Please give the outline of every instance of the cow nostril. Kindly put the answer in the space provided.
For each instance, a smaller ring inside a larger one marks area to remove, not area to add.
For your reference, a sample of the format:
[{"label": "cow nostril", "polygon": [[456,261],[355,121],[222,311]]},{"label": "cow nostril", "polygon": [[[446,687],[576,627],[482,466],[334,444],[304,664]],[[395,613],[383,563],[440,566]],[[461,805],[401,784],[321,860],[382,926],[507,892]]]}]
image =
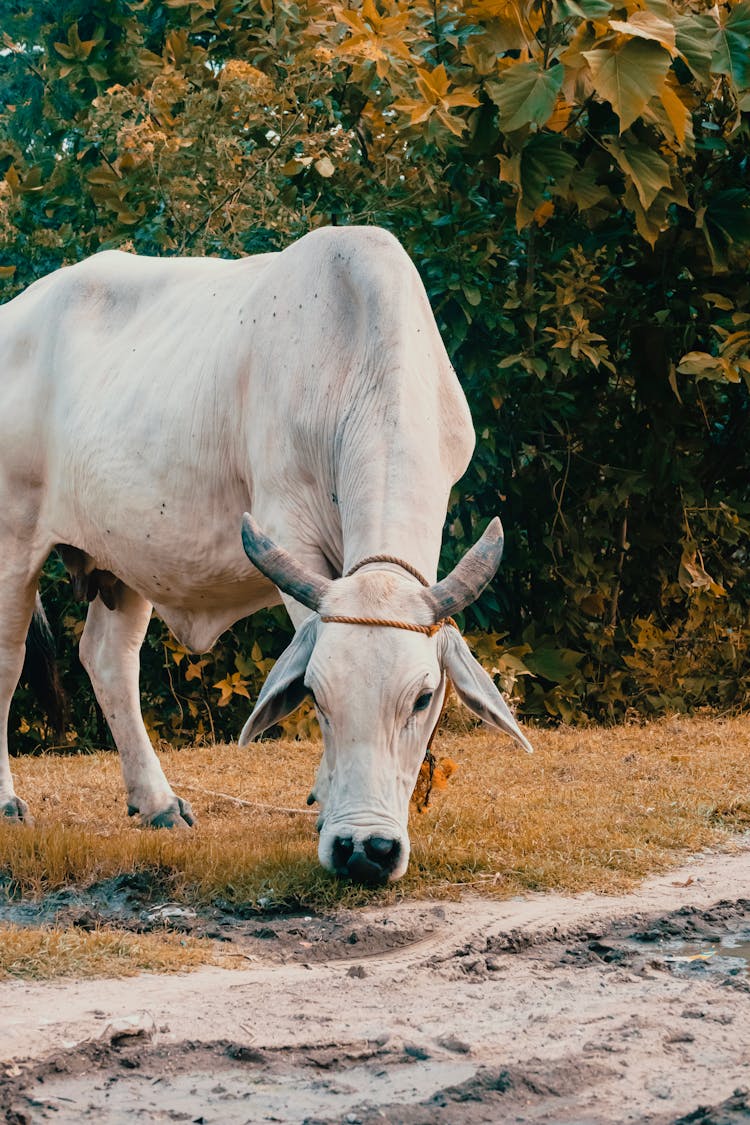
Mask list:
[{"label": "cow nostril", "polygon": [[398,840],[375,837],[371,837],[364,842],[364,850],[369,859],[388,872],[394,869],[400,853],[400,845]]},{"label": "cow nostril", "polygon": [[354,851],[354,847],[352,838],[346,838],[336,837],[333,844],[332,857],[333,863],[337,871],[346,872],[347,865]]},{"label": "cow nostril", "polygon": [[351,837],[336,837],[333,842],[331,857],[333,870],[340,875],[347,876],[355,882],[372,885],[385,883],[395,869],[401,853],[401,845],[399,840],[373,837],[355,843]]}]

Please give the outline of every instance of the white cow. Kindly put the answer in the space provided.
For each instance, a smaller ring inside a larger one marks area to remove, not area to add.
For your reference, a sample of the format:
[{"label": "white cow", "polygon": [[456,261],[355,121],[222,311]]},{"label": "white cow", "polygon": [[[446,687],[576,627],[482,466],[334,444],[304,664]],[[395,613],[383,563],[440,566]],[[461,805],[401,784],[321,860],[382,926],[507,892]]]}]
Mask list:
[{"label": "white cow", "polygon": [[321,804],[319,856],[325,868],[365,881],[397,879],[408,866],[408,802],[449,678],[469,708],[529,747],[503,700],[454,627],[423,631],[325,620],[331,617],[366,617],[429,626],[472,601],[495,573],[503,543],[498,520],[444,581],[425,587],[399,562],[370,562],[350,577],[337,577],[370,556],[387,554],[422,572],[434,584],[449,491],[469,462],[475,440],[466,401],[448,359],[417,272],[395,238],[378,228],[329,228],[312,232],[282,252],[238,260],[142,258],[108,251],[40,280],[0,310],[0,727],[0,809],[11,819],[30,820],[26,804],[15,794],[8,761],[6,713],[19,676],[41,568],[56,544],[90,605],[79,651],[119,750],[130,812],[152,827],[193,824],[189,803],[174,795],[152,747],[139,711],[139,652],[153,607],[183,644],[203,652],[235,621],[283,598],[297,633],[269,676],[241,738],[247,743],[313,693],[324,736],[324,754],[314,792]]}]

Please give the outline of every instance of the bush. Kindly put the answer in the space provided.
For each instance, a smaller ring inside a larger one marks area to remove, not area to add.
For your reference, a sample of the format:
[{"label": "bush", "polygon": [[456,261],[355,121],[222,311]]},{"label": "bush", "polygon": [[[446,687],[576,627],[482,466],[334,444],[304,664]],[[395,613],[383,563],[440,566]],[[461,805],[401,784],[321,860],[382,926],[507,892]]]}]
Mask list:
[{"label": "bush", "polygon": [[[507,528],[507,553],[501,576],[463,621],[484,658],[529,715],[576,722],[747,702],[750,361],[750,202],[747,185],[750,91],[750,3],[709,4],[703,0],[513,0],[320,2],[179,0],[133,6],[124,0],[14,0],[5,19],[0,146],[0,256],[8,297],[48,270],[112,245],[143,253],[233,255],[279,248],[314,226],[329,223],[381,223],[399,236],[421,273],[472,409],[479,442],[470,471],[453,492],[442,564],[448,569],[498,510]],[[158,627],[145,645],[143,687],[150,727],[166,739],[236,732],[240,717],[288,632],[276,611],[237,626],[208,658],[190,658]],[[100,741],[101,728],[70,651],[65,675],[75,697],[75,728],[83,741]],[[81,624],[55,562],[45,579],[53,617],[71,638]],[[16,720],[29,739],[40,734],[29,701],[21,694]]]}]

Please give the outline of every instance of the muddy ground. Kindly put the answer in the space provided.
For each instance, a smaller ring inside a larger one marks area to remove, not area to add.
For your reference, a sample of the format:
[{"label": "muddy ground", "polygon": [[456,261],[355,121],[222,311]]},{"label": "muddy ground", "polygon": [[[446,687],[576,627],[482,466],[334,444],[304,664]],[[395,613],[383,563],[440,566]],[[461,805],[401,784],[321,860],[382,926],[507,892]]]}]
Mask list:
[{"label": "muddy ground", "polygon": [[333,917],[234,917],[219,908],[200,916],[173,904],[153,903],[150,888],[127,881],[103,886],[86,903],[61,895],[15,919],[92,927],[106,918],[134,929],[169,927],[220,938],[243,969],[206,968],[186,975],[56,983],[3,982],[0,986],[0,1105],[8,1122],[201,1122],[222,1125],[258,1122],[432,1125],[507,1122],[571,1125],[617,1122],[724,1125],[750,1121],[750,849],[731,854],[708,854],[624,897],[535,895],[507,902],[413,903],[378,911],[346,912]]}]

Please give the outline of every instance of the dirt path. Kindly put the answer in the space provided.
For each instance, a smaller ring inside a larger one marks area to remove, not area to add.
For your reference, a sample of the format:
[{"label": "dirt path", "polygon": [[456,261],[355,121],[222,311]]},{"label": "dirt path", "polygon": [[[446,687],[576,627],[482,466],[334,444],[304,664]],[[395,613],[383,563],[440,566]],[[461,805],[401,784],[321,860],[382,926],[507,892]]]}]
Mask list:
[{"label": "dirt path", "polygon": [[[707,854],[623,897],[539,895],[508,902],[419,903],[337,919],[335,941],[315,943],[313,918],[284,931],[284,952],[267,957],[252,952],[243,970],[206,969],[182,976],[53,983],[6,982],[0,985],[0,1101],[10,1122],[104,1122],[195,1120],[221,1125],[259,1121],[447,1123],[492,1122],[674,1122],[702,1105],[725,1106],[692,1122],[750,1122],[750,1101],[739,1091],[750,1083],[750,849],[731,854]],[[687,961],[696,951],[709,960]]]}]

